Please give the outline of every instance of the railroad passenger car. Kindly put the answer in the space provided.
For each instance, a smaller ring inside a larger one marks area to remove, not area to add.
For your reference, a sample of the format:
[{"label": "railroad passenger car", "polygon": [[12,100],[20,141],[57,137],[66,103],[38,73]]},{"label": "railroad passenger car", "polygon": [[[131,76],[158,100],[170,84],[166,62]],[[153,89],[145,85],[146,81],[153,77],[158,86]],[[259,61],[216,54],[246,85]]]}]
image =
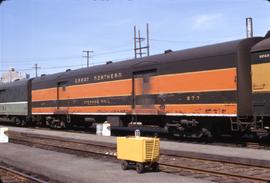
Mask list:
[{"label": "railroad passenger car", "polygon": [[252,94],[253,102],[252,101],[254,116],[265,123],[264,126],[269,126],[270,120],[270,76],[269,78],[270,70],[270,31],[266,37],[269,39],[265,39],[254,46],[251,51],[252,53],[252,61],[251,65],[252,71]]},{"label": "railroad passenger car", "polygon": [[4,117],[9,119],[16,124],[20,126],[22,126],[26,125],[27,121],[31,121],[31,80],[26,79],[24,80],[16,81],[11,83],[5,84],[0,85],[0,117]]},{"label": "railroad passenger car", "polygon": [[255,37],[195,48],[178,51],[167,50],[162,54],[136,59],[127,60],[115,63],[107,62],[107,64],[47,75],[29,80],[24,80],[0,86],[0,117],[6,116],[19,125],[24,125],[28,122],[33,122],[38,125],[43,124],[56,128],[66,127],[75,124],[82,124],[87,126],[96,123],[107,121],[114,127],[129,127],[134,124],[157,126],[163,128],[170,134],[181,136],[202,137],[230,133],[241,135],[243,133],[253,133],[261,135],[269,135],[270,105],[270,82],[269,77],[270,65],[270,32],[264,37]]},{"label": "railroad passenger car", "polygon": [[32,101],[32,110],[33,118],[37,121],[46,121],[48,125],[62,127],[75,122],[87,123],[108,121],[114,126],[128,126],[130,122],[139,122],[145,125],[157,125],[164,128],[171,133],[176,133],[181,136],[200,136],[205,135],[212,136],[211,131],[218,133],[233,131],[239,131],[239,127],[250,128],[243,123],[251,124],[253,117],[251,82],[251,56],[250,49],[263,38],[256,37],[234,41],[178,51],[166,51],[166,53],[138,59],[134,59],[115,63],[108,62],[107,64],[39,77],[33,80]]}]

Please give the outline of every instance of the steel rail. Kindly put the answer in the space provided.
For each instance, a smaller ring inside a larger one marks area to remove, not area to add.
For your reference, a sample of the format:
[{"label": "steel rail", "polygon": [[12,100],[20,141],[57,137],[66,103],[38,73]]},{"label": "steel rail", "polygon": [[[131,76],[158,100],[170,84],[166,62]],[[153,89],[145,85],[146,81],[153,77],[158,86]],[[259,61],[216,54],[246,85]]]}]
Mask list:
[{"label": "steel rail", "polygon": [[252,165],[247,163],[231,161],[229,160],[213,159],[200,157],[196,157],[184,155],[180,155],[167,153],[163,153],[160,155],[162,155],[170,157],[184,158],[189,159],[197,160],[202,161],[206,161],[219,163],[230,164],[243,166],[247,166],[255,168],[265,168],[270,169],[270,166],[258,165]]},{"label": "steel rail", "polygon": [[232,177],[238,178],[242,178],[250,180],[258,181],[269,182],[270,180],[270,179],[268,179],[256,177],[241,175],[238,174],[228,173],[216,171],[204,169],[196,168],[185,166],[179,165],[175,165],[164,163],[158,163],[163,166],[175,168],[182,169],[190,170],[200,172],[211,174],[227,176]]},{"label": "steel rail", "polygon": [[47,181],[44,181],[32,176],[26,174],[12,169],[10,168],[8,168],[4,166],[0,165],[0,169],[1,169],[3,170],[11,173],[24,178],[29,180],[32,181],[39,183],[47,183]]},{"label": "steel rail", "polygon": [[[113,148],[114,150],[116,146],[114,144],[103,142],[98,143],[94,141],[90,141],[84,142],[81,140],[74,139],[70,138],[67,138],[63,139],[63,137],[59,137],[47,135],[33,134],[28,133],[24,132],[20,132],[8,131],[10,132],[8,133],[12,135],[12,133],[15,134],[23,135],[27,137],[34,138],[44,139],[55,140],[64,142],[79,143],[85,145],[92,145],[102,147],[109,148]],[[9,137],[12,138],[12,137],[13,136]],[[111,146],[108,145],[111,144]]]}]

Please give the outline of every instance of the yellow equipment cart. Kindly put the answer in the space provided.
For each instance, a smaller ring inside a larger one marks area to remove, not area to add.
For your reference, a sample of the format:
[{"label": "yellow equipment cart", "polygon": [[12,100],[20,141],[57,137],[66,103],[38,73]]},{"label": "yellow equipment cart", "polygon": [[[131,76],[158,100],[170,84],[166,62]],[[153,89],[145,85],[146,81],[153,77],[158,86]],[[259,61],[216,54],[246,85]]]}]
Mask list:
[{"label": "yellow equipment cart", "polygon": [[128,168],[133,167],[135,166],[138,173],[142,173],[145,169],[146,167],[150,168],[154,171],[159,171],[159,165],[158,163],[160,151],[160,142],[159,138],[137,137],[117,137],[117,158],[121,160],[121,167],[123,170],[127,170]]}]

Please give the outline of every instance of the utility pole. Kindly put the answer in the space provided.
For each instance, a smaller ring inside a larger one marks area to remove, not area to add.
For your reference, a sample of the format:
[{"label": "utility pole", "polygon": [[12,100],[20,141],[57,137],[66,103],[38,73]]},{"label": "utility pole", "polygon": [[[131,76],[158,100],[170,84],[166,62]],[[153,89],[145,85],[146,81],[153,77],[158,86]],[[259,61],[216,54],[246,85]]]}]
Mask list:
[{"label": "utility pole", "polygon": [[86,58],[87,58],[87,67],[89,67],[89,65],[90,53],[93,53],[94,51],[87,50],[83,50],[83,53],[86,53],[86,56],[82,56]]},{"label": "utility pole", "polygon": [[139,49],[139,54],[141,58],[143,54],[142,52],[142,48],[141,43],[143,39],[144,38],[141,38],[140,34],[140,30],[138,30],[138,35]]},{"label": "utility pole", "polygon": [[136,30],[136,26],[134,26],[134,55],[136,60],[137,56],[137,51],[136,53],[137,49],[137,43]]},{"label": "utility pole", "polygon": [[37,70],[42,68],[37,66],[39,65],[37,64],[35,64],[33,68],[35,69],[35,77],[38,77],[38,73]]},{"label": "utility pole", "polygon": [[150,49],[149,36],[149,25],[147,22],[147,56],[150,56]]},{"label": "utility pole", "polygon": [[[141,36],[140,30],[138,30],[138,36],[137,38],[137,33],[136,26],[134,26],[134,52],[135,60],[139,54],[140,58],[141,57],[145,54],[147,54],[148,57],[150,55],[150,51],[149,34],[149,26],[150,25],[146,24],[146,30],[147,28],[146,33],[147,33],[146,37],[147,43],[146,41],[146,46],[143,46],[142,48],[142,41],[143,41],[146,39],[142,37]],[[145,50],[145,48],[147,52],[145,53],[141,51],[144,50]],[[138,43],[138,48],[137,46]]]}]

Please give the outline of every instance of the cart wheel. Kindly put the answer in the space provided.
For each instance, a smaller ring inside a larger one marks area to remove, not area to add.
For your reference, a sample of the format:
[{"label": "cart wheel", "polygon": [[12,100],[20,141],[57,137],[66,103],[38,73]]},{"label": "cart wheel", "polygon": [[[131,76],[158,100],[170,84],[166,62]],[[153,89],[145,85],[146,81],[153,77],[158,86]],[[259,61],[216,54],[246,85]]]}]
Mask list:
[{"label": "cart wheel", "polygon": [[155,162],[151,164],[152,171],[157,172],[159,171],[159,163]]},{"label": "cart wheel", "polygon": [[138,174],[139,172],[139,174],[143,173],[144,169],[144,164],[142,163],[136,163],[136,170]]},{"label": "cart wheel", "polygon": [[127,170],[128,168],[128,162],[124,160],[122,161],[121,162],[121,166],[122,170]]}]

